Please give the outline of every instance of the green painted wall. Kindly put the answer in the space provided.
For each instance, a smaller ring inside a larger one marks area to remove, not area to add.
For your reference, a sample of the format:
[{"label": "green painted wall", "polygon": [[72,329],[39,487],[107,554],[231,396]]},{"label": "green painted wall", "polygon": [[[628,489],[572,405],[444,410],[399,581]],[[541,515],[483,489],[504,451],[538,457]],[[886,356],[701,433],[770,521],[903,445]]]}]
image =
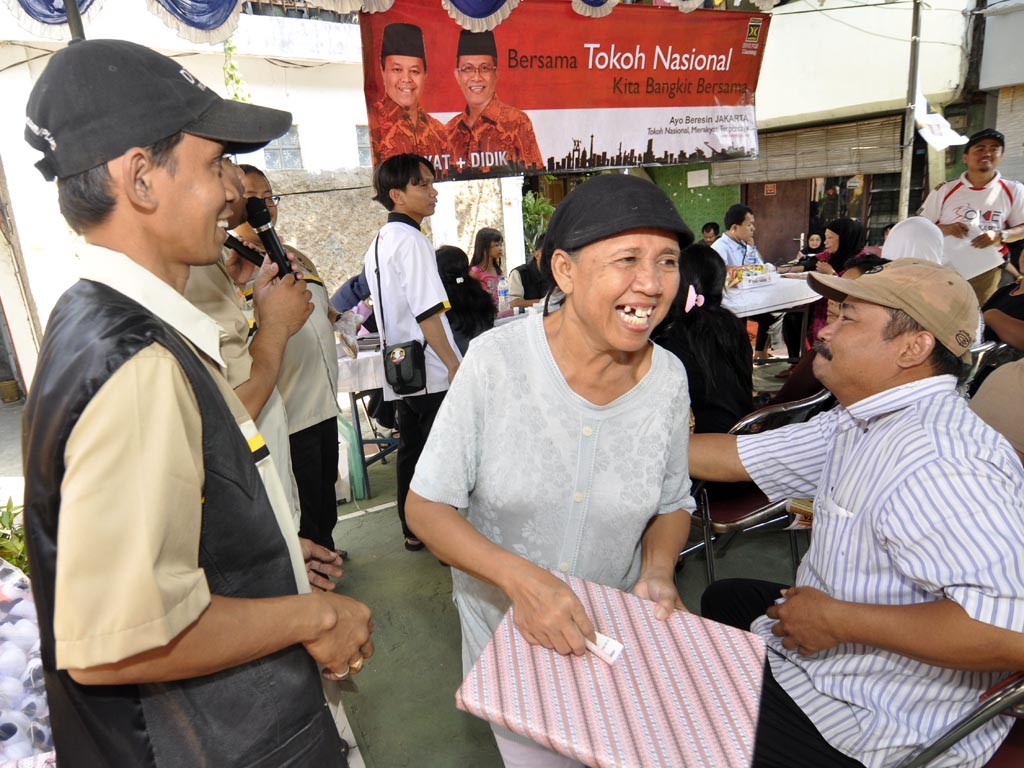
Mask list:
[{"label": "green painted wall", "polygon": [[[740,185],[712,186],[701,187],[690,189],[687,184],[687,173],[711,168],[709,163],[692,165],[667,167],[645,167],[645,170],[654,182],[670,196],[685,221],[699,239],[701,226],[707,221],[716,221],[721,226],[725,211],[732,205],[741,202]],[[713,169],[710,173],[713,179]]]}]

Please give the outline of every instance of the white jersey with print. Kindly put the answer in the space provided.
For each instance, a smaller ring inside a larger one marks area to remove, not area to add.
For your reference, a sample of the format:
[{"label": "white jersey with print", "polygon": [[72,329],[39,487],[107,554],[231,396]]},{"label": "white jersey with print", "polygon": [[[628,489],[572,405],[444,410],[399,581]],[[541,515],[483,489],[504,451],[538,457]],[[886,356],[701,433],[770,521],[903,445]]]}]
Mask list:
[{"label": "white jersey with print", "polygon": [[965,223],[970,229],[965,238],[944,237],[944,255],[948,264],[954,267],[967,279],[1002,263],[1004,249],[998,244],[986,249],[974,249],[969,246],[969,241],[982,232],[1006,229],[1024,223],[1024,185],[1017,181],[1005,179],[997,172],[989,183],[980,187],[972,186],[965,173],[958,178],[944,183],[930,193],[918,214],[938,224]]},{"label": "white jersey with print", "polygon": [[948,224],[960,222],[976,225],[983,231],[1009,228],[1024,223],[1024,185],[1017,181],[1005,179],[997,172],[989,183],[981,187],[972,187],[965,173],[958,178],[944,183],[930,193],[919,214],[938,224]]}]

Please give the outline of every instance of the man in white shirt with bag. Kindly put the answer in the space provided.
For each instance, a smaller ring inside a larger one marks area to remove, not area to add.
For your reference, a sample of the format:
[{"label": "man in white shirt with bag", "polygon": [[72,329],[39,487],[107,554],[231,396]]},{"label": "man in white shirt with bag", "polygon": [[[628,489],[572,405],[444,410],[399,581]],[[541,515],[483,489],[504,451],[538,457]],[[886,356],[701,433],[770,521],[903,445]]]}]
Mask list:
[{"label": "man in white shirt with bag", "polygon": [[438,196],[433,186],[435,175],[431,162],[420,155],[400,154],[389,158],[376,168],[374,174],[375,199],[389,211],[388,220],[370,245],[364,258],[365,274],[372,294],[375,317],[384,347],[414,341],[424,344],[425,386],[421,391],[399,394],[386,381],[383,387],[384,401],[395,401],[400,440],[396,465],[398,510],[407,550],[416,552],[424,547],[405,523],[405,502],[416,465],[434,420],[461,359],[444,313],[450,308],[446,292],[438,274],[434,250],[420,228],[423,219],[433,214]]}]

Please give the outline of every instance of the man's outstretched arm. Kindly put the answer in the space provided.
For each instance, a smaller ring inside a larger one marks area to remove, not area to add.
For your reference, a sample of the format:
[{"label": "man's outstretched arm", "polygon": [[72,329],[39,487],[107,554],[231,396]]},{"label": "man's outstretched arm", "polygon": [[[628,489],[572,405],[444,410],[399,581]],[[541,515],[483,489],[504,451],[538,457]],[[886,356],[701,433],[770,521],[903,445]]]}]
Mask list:
[{"label": "man's outstretched arm", "polygon": [[751,477],[741,462],[735,435],[706,433],[691,435],[689,445],[689,466],[690,476],[694,479],[721,482],[739,482],[750,481]]}]

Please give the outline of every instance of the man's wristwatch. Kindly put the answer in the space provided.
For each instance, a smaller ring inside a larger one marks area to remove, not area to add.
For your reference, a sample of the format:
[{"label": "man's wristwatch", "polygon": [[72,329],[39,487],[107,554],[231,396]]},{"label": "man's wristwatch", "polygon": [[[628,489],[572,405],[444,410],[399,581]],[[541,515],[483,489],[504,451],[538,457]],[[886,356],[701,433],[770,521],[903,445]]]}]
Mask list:
[{"label": "man's wristwatch", "polygon": [[1000,243],[1005,243],[1006,241],[1006,237],[1007,235],[1005,230],[999,230],[998,234]]}]

